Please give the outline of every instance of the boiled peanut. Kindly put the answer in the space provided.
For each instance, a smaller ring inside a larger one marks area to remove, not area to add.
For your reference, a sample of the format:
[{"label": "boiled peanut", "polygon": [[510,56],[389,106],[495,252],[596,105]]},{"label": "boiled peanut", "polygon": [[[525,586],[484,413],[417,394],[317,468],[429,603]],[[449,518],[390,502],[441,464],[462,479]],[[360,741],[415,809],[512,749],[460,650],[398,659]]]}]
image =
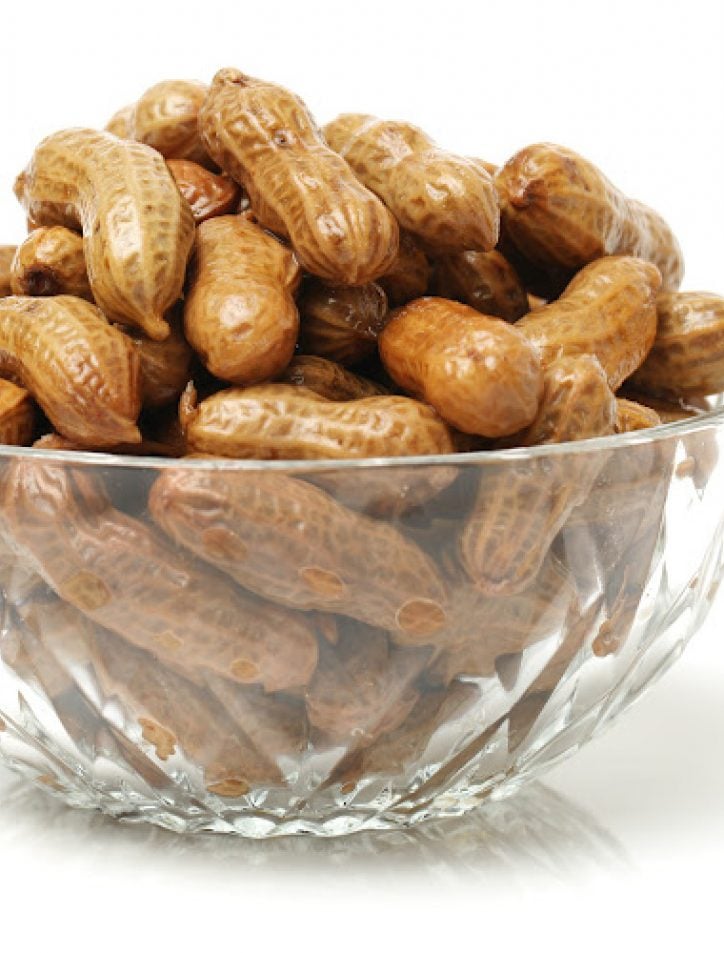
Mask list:
[{"label": "boiled peanut", "polygon": [[[572,458],[542,458],[489,465],[482,473],[475,503],[460,538],[460,556],[468,576],[483,593],[490,595],[517,593],[528,587],[536,576],[555,537],[573,509],[585,499],[594,480],[605,461],[604,454]],[[616,405],[600,365],[590,357],[557,361],[546,370],[543,398],[537,419],[521,439],[541,443],[564,442],[612,434],[615,425]],[[590,396],[592,407],[589,414],[586,401]]]},{"label": "boiled peanut", "polygon": [[631,400],[617,397],[616,404],[616,433],[627,433],[659,426],[662,422],[658,413],[653,409]]},{"label": "boiled peanut", "polygon": [[390,268],[398,251],[398,225],[379,199],[360,184],[343,159],[327,147],[305,105],[298,97],[281,87],[245,75],[236,69],[225,69],[217,73],[199,115],[199,129],[210,156],[247,191],[260,224],[289,238],[303,269],[334,283],[357,285],[373,281]]},{"label": "boiled peanut", "polygon": [[0,379],[0,444],[7,445],[27,446],[32,442],[36,416],[34,404],[28,391],[5,380]]},{"label": "boiled peanut", "polygon": [[424,295],[428,292],[431,269],[428,259],[413,236],[408,232],[401,230],[400,235],[399,250],[391,268],[376,280],[385,293],[390,307],[397,307]]},{"label": "boiled peanut", "polygon": [[506,234],[523,255],[535,265],[544,267],[555,266],[575,270],[603,256],[628,255],[650,262],[658,268],[662,276],[664,290],[676,290],[681,282],[684,268],[681,250],[669,226],[655,211],[625,196],[591,163],[571,150],[560,146],[545,143],[530,146],[516,153],[498,173],[495,180]]},{"label": "boiled peanut", "polygon": [[542,375],[538,353],[518,331],[499,319],[482,315],[466,305],[445,299],[428,297],[411,302],[396,311],[379,339],[380,355],[387,371],[404,390],[430,403],[447,422],[463,432],[493,437],[511,434],[531,423],[537,412],[542,391]]},{"label": "boiled peanut", "polygon": [[299,355],[294,357],[282,373],[277,378],[280,383],[287,383],[308,388],[323,397],[333,401],[357,400],[369,397],[387,395],[387,391],[383,386],[356,374],[339,364],[315,355]]},{"label": "boiled peanut", "polygon": [[[88,278],[95,300],[109,319],[139,327],[150,337],[161,340],[170,332],[163,315],[181,295],[186,264],[193,239],[193,217],[162,157],[150,147],[89,129],[72,129],[47,137],[37,148],[21,183],[21,203],[35,215],[45,202],[53,207],[71,205],[82,225]],[[41,221],[37,224],[59,224],[54,221]]]},{"label": "boiled peanut", "polygon": [[628,382],[618,393],[619,396],[642,405],[656,412],[663,424],[694,418],[700,414],[706,412],[710,409],[705,400],[694,398],[669,398],[655,397],[637,390]]},{"label": "boiled peanut", "polygon": [[598,358],[607,375],[610,387],[614,391],[641,365],[652,346],[656,332],[656,313],[655,298],[660,286],[660,275],[654,266],[638,259],[626,257],[613,257],[598,259],[580,271],[559,299],[526,315],[517,322],[516,327],[533,344],[540,348],[544,364],[548,364],[560,357],[591,354]]},{"label": "boiled peanut", "polygon": [[14,185],[14,194],[26,212],[28,233],[42,226],[60,226],[81,233],[82,227],[75,203],[49,201],[30,197],[27,190],[28,175],[24,170],[16,178]]},{"label": "boiled peanut", "polygon": [[310,723],[332,742],[364,747],[386,732],[393,731],[403,723],[421,696],[414,684],[429,657],[426,651],[398,649],[390,646],[385,633],[374,629],[353,630],[345,634],[336,646],[323,646],[320,655],[320,665],[304,695]]},{"label": "boiled peanut", "polygon": [[0,297],[5,297],[13,293],[11,287],[11,269],[13,260],[17,249],[15,245],[0,245]]},{"label": "boiled peanut", "polygon": [[467,251],[441,257],[435,260],[430,292],[436,296],[459,301],[486,315],[499,317],[512,323],[529,311],[526,292],[513,268],[499,252],[494,250],[489,252]]},{"label": "boiled peanut", "polygon": [[439,254],[470,250],[489,251],[498,241],[499,211],[493,179],[478,162],[442,150],[419,128],[404,122],[385,121],[363,114],[343,114],[323,128],[324,134],[331,147],[346,160],[363,183],[383,200],[401,226],[419,239],[426,250]]},{"label": "boiled peanut", "polygon": [[198,227],[184,312],[185,335],[209,371],[221,379],[240,384],[252,384],[272,378],[284,369],[293,356],[299,327],[299,319],[293,293],[299,280],[299,267],[290,251],[251,220],[243,216],[224,216],[209,220]]},{"label": "boiled peanut", "polygon": [[299,345],[303,352],[327,358],[345,366],[355,364],[375,352],[377,339],[389,318],[386,295],[380,286],[374,283],[353,287],[331,284],[315,279],[309,279],[304,283],[298,302],[301,323]]},{"label": "boiled peanut", "polygon": [[170,333],[165,340],[157,341],[141,336],[135,336],[129,332],[139,354],[141,391],[142,401],[144,408],[158,408],[177,402],[188,382],[190,377],[193,353],[183,333],[180,320],[169,319]]},{"label": "boiled peanut", "polygon": [[231,213],[238,209],[241,196],[239,186],[226,176],[216,175],[197,163],[187,160],[168,160],[167,164],[182,195],[189,205],[197,225],[210,218]]},{"label": "boiled peanut", "polygon": [[544,390],[537,416],[529,427],[508,439],[510,446],[531,446],[569,441],[581,439],[581,433],[590,436],[606,436],[616,432],[617,412],[617,402],[598,359],[590,355],[580,355],[576,357],[563,357],[551,363],[544,372]]},{"label": "boiled peanut", "polygon": [[141,439],[136,423],[140,408],[140,379],[139,360],[132,342],[120,331],[110,326],[101,312],[95,306],[78,298],[63,295],[49,298],[11,297],[0,299],[0,374],[15,379],[32,394],[60,434],[83,446],[101,448],[120,443],[136,443]]},{"label": "boiled peanut", "polygon": [[631,385],[636,389],[665,397],[695,397],[717,394],[724,390],[724,297],[704,292],[676,292],[659,295],[656,302],[657,330],[653,346],[646,359],[631,380]]},{"label": "boiled peanut", "polygon": [[180,553],[138,521],[113,508],[98,482],[80,469],[34,460],[17,462],[2,481],[3,520],[20,552],[31,558],[44,580],[64,599],[94,621],[127,639],[193,679],[205,668],[237,682],[263,685],[270,692],[307,684],[317,663],[317,646],[313,630],[304,617],[248,596],[222,577]]},{"label": "boiled peanut", "polygon": [[[480,691],[477,685],[463,682],[453,682],[446,690],[432,690],[428,688],[422,693],[406,719],[397,729],[387,731],[367,746],[353,748],[336,767],[333,777],[346,793],[358,780],[377,775],[389,777],[409,768],[422,756],[428,744],[438,729],[449,730],[451,725],[459,722],[472,710],[480,699]],[[463,720],[463,731],[469,731],[469,725]],[[450,749],[449,740],[446,744],[446,750]]]},{"label": "boiled peanut", "polygon": [[157,479],[150,494],[149,507],[154,520],[175,541],[232,576],[239,584],[264,597],[291,607],[341,613],[374,626],[390,630],[402,642],[426,642],[445,622],[446,592],[430,559],[392,526],[369,519],[343,507],[319,488],[281,474],[249,472],[219,474],[201,470],[167,470]]},{"label": "boiled peanut", "polygon": [[63,294],[72,295],[93,302],[93,296],[88,279],[82,237],[75,232],[62,226],[50,226],[36,228],[18,248],[12,263],[10,280],[13,295],[48,296]]},{"label": "boiled peanut", "polygon": [[329,401],[306,388],[282,384],[269,384],[243,389],[229,389],[211,396],[196,407],[188,406],[184,420],[187,443],[190,451],[233,457],[257,459],[332,459],[440,454],[453,452],[453,443],[449,429],[430,407],[405,397],[376,397],[344,402]]},{"label": "boiled peanut", "polygon": [[123,107],[116,111],[106,125],[105,130],[120,138],[134,138],[133,131],[134,119],[136,104],[132,103]]},{"label": "boiled peanut", "polygon": [[549,555],[536,575],[522,592],[509,595],[488,596],[464,579],[451,585],[451,609],[448,622],[438,637],[438,643],[444,648],[431,665],[429,676],[433,681],[447,685],[456,677],[486,678],[496,675],[496,662],[502,656],[520,653],[529,646],[556,635],[580,608],[575,586],[570,582],[563,566]]},{"label": "boiled peanut", "polygon": [[120,111],[114,115],[107,129],[122,137],[139,141],[152,147],[167,159],[190,160],[205,166],[213,166],[200,140],[198,129],[198,114],[209,87],[202,83],[184,80],[170,80],[158,83],[146,91],[135,104]]}]

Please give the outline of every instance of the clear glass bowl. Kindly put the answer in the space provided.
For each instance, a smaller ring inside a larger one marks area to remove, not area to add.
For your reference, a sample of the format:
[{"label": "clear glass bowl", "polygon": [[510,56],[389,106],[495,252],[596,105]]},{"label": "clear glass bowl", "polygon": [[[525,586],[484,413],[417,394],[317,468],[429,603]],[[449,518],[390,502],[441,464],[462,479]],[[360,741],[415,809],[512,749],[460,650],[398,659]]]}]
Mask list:
[{"label": "clear glass bowl", "polygon": [[675,659],[707,613],[722,574],[724,521],[724,411],[716,409],[699,417],[648,431],[566,445],[449,457],[335,462],[174,461],[6,448],[0,452],[0,580],[3,614],[0,635],[0,759],[69,804],[182,831],[221,831],[259,837],[303,832],[324,835],[409,825],[427,818],[460,814],[488,798],[500,798],[586,741],[622,711]]}]

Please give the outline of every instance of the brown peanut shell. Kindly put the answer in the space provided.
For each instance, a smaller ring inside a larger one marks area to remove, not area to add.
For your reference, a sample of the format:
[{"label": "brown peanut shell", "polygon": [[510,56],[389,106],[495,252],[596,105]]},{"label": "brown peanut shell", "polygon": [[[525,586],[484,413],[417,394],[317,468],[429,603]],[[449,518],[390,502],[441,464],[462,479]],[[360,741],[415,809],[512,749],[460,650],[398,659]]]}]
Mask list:
[{"label": "brown peanut shell", "polygon": [[75,232],[62,226],[46,226],[35,229],[18,248],[12,263],[10,281],[13,294],[33,296],[72,295],[93,302],[93,297],[88,278],[82,237]]},{"label": "brown peanut shell", "polygon": [[542,373],[537,352],[517,330],[499,319],[486,316],[461,303],[440,298],[426,297],[410,303],[395,311],[379,339],[380,354],[388,374],[408,393],[431,404],[446,421],[460,431],[488,437],[500,437],[516,432],[531,423],[537,412],[542,390]]},{"label": "brown peanut shell", "polygon": [[656,295],[660,287],[660,275],[654,266],[639,259],[627,257],[600,258],[581,270],[571,282],[559,299],[526,315],[515,324],[529,341],[540,349],[543,362],[546,366],[560,357],[587,354],[597,357],[607,375],[610,388],[615,391],[643,362],[650,350],[656,333]]},{"label": "brown peanut shell", "polygon": [[167,164],[182,195],[189,205],[197,225],[213,217],[229,214],[238,210],[242,193],[237,184],[227,176],[217,175],[195,162],[189,160],[170,159]]},{"label": "brown peanut shell", "polygon": [[386,395],[387,391],[382,385],[356,374],[339,364],[316,355],[301,354],[294,357],[277,379],[280,383],[292,384],[308,388],[323,397],[333,401],[353,400]]},{"label": "brown peanut shell", "polygon": [[36,419],[36,412],[34,403],[28,391],[8,381],[0,379],[0,444],[5,445],[27,446],[32,443]]},{"label": "brown peanut shell", "polygon": [[22,204],[40,225],[69,224],[56,221],[58,208],[70,208],[82,228],[88,277],[95,301],[109,319],[141,328],[150,337],[160,340],[170,333],[163,316],[180,296],[193,237],[193,217],[162,157],[148,146],[89,129],[69,129],[42,140],[16,187]]},{"label": "brown peanut shell", "polygon": [[315,279],[309,279],[304,282],[298,302],[301,323],[300,327],[299,346],[302,352],[323,357],[345,366],[356,364],[375,353],[378,336],[389,319],[386,294],[378,284],[372,283],[355,287],[331,284]]},{"label": "brown peanut shell", "polygon": [[373,281],[390,268],[398,251],[399,233],[396,221],[379,199],[360,184],[346,163],[326,145],[304,103],[296,95],[281,87],[246,75],[235,69],[224,69],[217,73],[198,117],[202,140],[212,158],[247,191],[260,224],[289,239],[302,268],[332,283],[359,285]]},{"label": "brown peanut shell", "polygon": [[432,408],[410,398],[385,396],[340,402],[329,401],[306,388],[284,384],[268,384],[244,389],[229,389],[211,396],[195,407],[189,402],[183,420],[189,452],[250,459],[344,459],[389,456],[403,456],[451,453],[454,447],[449,429]]},{"label": "brown peanut shell", "polygon": [[270,379],[281,373],[293,356],[299,328],[299,318],[293,295],[299,280],[299,268],[291,252],[246,216],[217,216],[197,228],[184,312],[184,326],[186,337],[208,370],[218,378],[238,384],[253,384]]},{"label": "brown peanut shell", "polygon": [[425,250],[436,255],[468,250],[489,251],[498,243],[499,211],[493,179],[478,162],[445,151],[420,129],[408,123],[381,120],[369,115],[343,114],[324,127],[324,134],[331,147],[347,161],[361,181],[384,201],[402,227],[417,237]]},{"label": "brown peanut shell", "polygon": [[497,250],[486,252],[465,251],[437,258],[434,262],[430,293],[437,296],[459,301],[486,315],[499,317],[511,323],[517,320],[529,311],[528,298],[525,290],[514,269]]},{"label": "brown peanut shell", "polygon": [[385,293],[391,308],[400,306],[427,293],[431,274],[430,262],[414,237],[407,231],[401,229],[398,253],[390,269],[376,280]]}]

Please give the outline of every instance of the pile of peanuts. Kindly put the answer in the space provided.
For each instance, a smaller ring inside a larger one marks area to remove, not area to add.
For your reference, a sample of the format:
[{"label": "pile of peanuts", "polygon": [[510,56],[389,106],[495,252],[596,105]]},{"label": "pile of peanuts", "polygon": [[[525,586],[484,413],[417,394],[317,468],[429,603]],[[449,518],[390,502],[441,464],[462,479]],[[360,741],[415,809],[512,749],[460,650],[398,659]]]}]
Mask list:
[{"label": "pile of peanuts", "polygon": [[647,427],[701,412],[703,397],[724,390],[724,299],[708,293],[679,292],[684,260],[672,231],[656,212],[624,196],[589,162],[566,148],[543,143],[520,150],[503,167],[446,152],[417,126],[346,113],[319,129],[303,101],[286,89],[227,67],[210,83],[163,81],[113,117],[105,131],[70,129],[47,137],[38,147],[14,189],[28,216],[29,236],[18,248],[3,247],[0,316],[0,443],[49,447],[172,456],[199,455],[263,459],[355,458],[435,454],[566,441]]},{"label": "pile of peanuts", "polygon": [[[106,130],[68,129],[42,141],[14,188],[28,218],[29,238],[3,252],[0,306],[0,443],[154,456],[305,460],[439,455],[565,442],[658,426],[706,411],[706,396],[724,391],[724,297],[681,290],[683,259],[673,232],[657,213],[620,193],[592,164],[566,148],[543,143],[523,149],[502,166],[445,152],[414,125],[344,114],[319,130],[303,101],[279,86],[223,68],[210,84],[163,81],[113,117]],[[560,647],[512,711],[528,726],[590,633],[600,627],[593,654],[615,653],[630,632],[659,534],[674,452],[654,450],[621,469],[619,458],[529,458],[489,469],[455,497],[458,466],[366,468],[357,476],[317,467],[300,479],[280,471],[193,467],[163,468],[142,500],[121,499],[109,475],[19,456],[0,486],[0,540],[10,543],[9,575],[0,582],[26,630],[12,662],[61,691],[69,676],[53,660],[90,658],[104,688],[127,701],[162,761],[179,745],[204,765],[208,790],[231,797],[277,777],[269,752],[300,752],[309,741],[349,746],[342,776],[396,769],[478,692],[466,679],[490,677],[529,645],[557,634]],[[414,520],[415,506],[443,499],[428,525]]]}]

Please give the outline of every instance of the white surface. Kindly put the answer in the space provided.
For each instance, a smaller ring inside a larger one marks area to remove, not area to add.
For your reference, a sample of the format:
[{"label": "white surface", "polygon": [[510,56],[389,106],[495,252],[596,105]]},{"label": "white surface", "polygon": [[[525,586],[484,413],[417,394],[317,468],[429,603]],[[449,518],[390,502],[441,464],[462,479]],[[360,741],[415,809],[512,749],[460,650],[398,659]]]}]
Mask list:
[{"label": "white surface", "polygon": [[[131,829],[59,807],[0,772],[0,943],[3,949],[22,934],[25,948],[150,950],[155,939],[173,947],[358,950],[476,948],[536,948],[631,949],[635,937],[658,948],[721,949],[719,929],[724,861],[724,607],[722,603],[675,670],[609,733],[548,776],[545,783],[565,799],[543,829],[527,813],[528,833],[505,850],[476,821],[462,821],[437,842],[390,847],[390,841],[370,839],[368,854],[350,841],[323,845],[247,845],[236,841],[180,840],[162,832]],[[499,162],[526,143],[546,138],[570,145],[596,160],[619,186],[658,207],[675,227],[687,254],[687,286],[723,291],[724,7],[720,2],[548,2],[396,4],[371,0],[364,4],[200,2],[92,4],[36,2],[4,10],[0,68],[4,125],[0,170],[0,241],[20,240],[24,221],[9,188],[40,136],[68,125],[101,125],[115,109],[161,78],[193,76],[208,80],[218,66],[235,65],[297,88],[323,122],[341,110],[363,110],[416,121],[452,148]],[[566,834],[574,817],[579,835]]]}]

